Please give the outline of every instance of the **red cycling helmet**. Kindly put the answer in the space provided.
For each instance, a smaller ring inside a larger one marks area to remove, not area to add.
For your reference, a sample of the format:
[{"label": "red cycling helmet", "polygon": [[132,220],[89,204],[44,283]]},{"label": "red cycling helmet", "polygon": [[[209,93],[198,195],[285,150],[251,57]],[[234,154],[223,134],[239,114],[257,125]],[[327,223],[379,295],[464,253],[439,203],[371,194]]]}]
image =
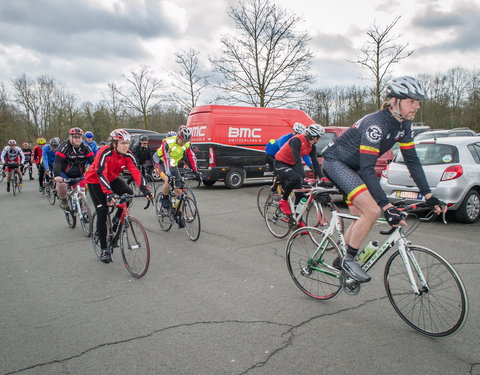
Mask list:
[{"label": "red cycling helmet", "polygon": [[69,135],[83,135],[84,133],[82,129],[78,127],[74,127],[69,130]]},{"label": "red cycling helmet", "polygon": [[121,141],[131,141],[131,137],[130,135],[126,130],[122,129],[117,129],[115,130],[114,130],[110,133],[110,137],[114,140]]}]

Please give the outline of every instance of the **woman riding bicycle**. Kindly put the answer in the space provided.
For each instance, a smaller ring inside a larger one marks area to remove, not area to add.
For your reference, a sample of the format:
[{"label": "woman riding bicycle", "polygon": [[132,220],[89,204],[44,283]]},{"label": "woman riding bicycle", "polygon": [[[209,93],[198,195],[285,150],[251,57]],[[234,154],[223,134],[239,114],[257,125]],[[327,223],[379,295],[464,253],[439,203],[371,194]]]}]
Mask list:
[{"label": "woman riding bicycle", "polygon": [[[146,183],[139,170],[135,159],[129,148],[131,138],[129,133],[122,129],[115,129],[110,134],[110,144],[100,148],[91,167],[89,169],[85,176],[85,181],[88,185],[92,201],[96,207],[97,219],[97,233],[99,238],[101,249],[101,254],[100,259],[106,263],[111,262],[111,252],[107,245],[107,224],[108,206],[113,206],[116,202],[116,196],[124,194],[133,194],[132,190],[120,176],[121,172],[126,167],[133,177],[143,194],[149,199],[154,198],[146,185]],[[115,230],[123,210],[118,209],[113,220],[114,230]]]},{"label": "woman riding bicycle", "polygon": [[[174,192],[177,197],[182,196],[181,183],[181,176],[178,167],[179,162],[184,158],[193,172],[197,173],[197,168],[195,156],[190,147],[191,131],[185,125],[181,125],[177,131],[177,135],[165,138],[162,142],[162,144],[155,154],[153,158],[156,170],[163,180],[164,184],[162,191],[161,204],[166,209],[170,208],[169,193],[171,187],[169,181],[169,176],[174,176],[175,180]],[[183,217],[179,217],[178,220],[179,227],[184,228]]]}]

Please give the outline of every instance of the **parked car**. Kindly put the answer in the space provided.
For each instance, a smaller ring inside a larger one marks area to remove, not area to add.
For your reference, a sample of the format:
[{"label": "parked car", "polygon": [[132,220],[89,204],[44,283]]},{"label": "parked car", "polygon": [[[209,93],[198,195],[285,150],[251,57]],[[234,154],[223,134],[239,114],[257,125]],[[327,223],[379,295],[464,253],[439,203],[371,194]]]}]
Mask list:
[{"label": "parked car", "polygon": [[[325,133],[316,145],[318,159],[320,164],[322,164],[323,158],[322,150],[332,141],[343,134],[350,127],[324,127]],[[391,149],[378,158],[375,167],[376,174],[380,178],[382,172],[388,164],[394,159],[394,154]]]},{"label": "parked car", "polygon": [[435,130],[431,131],[423,132],[415,136],[414,140],[417,141],[428,139],[443,138],[447,137],[468,136],[477,136],[476,132],[468,128],[454,128],[456,129],[440,130]]},{"label": "parked car", "polygon": [[[454,211],[457,220],[464,223],[474,223],[479,219],[480,213],[480,136],[470,137],[446,137],[416,142],[416,151],[425,172],[427,180],[434,195],[439,199],[447,203],[449,210]],[[404,162],[402,155],[398,153],[392,163],[388,165],[382,173],[380,183],[388,198],[392,201],[404,198],[414,201],[420,201],[424,199],[413,180]]]}]

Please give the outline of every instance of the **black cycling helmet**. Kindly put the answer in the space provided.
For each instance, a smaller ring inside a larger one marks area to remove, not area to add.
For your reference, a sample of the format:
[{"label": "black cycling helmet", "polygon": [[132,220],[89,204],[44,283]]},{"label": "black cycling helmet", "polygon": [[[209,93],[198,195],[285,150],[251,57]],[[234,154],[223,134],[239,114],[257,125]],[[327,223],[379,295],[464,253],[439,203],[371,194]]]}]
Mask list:
[{"label": "black cycling helmet", "polygon": [[410,76],[401,76],[403,77],[394,78],[387,82],[387,97],[392,98],[390,97],[401,99],[425,100],[429,99],[421,82],[414,78]]},{"label": "black cycling helmet", "polygon": [[142,135],[143,136],[140,136],[139,140],[141,141],[139,142],[144,142],[149,141],[149,137],[146,135]]},{"label": "black cycling helmet", "polygon": [[58,138],[56,137],[51,139],[50,140],[49,142],[50,146],[57,147],[59,146],[59,142],[60,143]]}]

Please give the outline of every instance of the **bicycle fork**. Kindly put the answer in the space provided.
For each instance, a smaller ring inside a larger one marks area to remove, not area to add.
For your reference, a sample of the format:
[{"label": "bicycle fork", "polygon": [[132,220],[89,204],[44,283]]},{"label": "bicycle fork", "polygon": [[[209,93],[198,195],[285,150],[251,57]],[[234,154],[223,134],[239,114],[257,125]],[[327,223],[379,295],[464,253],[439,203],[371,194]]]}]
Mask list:
[{"label": "bicycle fork", "polygon": [[[401,257],[405,265],[410,284],[412,290],[415,294],[420,295],[429,291],[430,289],[414,255],[407,247],[406,241],[403,239],[399,241],[398,248]],[[412,265],[415,270],[420,283],[422,287],[419,289],[412,270]]]}]

